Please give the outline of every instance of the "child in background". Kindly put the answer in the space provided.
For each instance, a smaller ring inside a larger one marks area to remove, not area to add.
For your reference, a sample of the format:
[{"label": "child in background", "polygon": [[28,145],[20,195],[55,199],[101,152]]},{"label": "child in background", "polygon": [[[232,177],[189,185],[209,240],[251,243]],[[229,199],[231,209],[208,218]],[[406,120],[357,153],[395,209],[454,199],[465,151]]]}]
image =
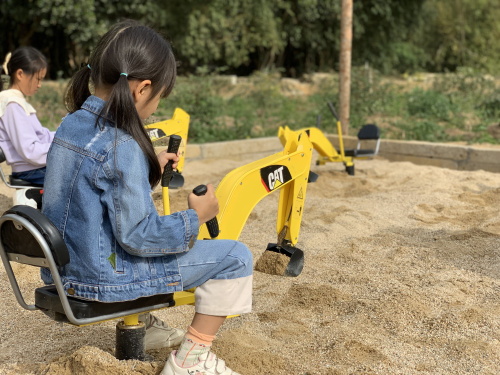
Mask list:
[{"label": "child in background", "polygon": [[[161,375],[214,374],[236,374],[209,350],[215,335],[227,316],[251,312],[253,263],[250,251],[241,242],[229,240],[197,240],[199,227],[218,213],[218,202],[211,184],[205,196],[188,195],[188,209],[165,216],[158,216],[151,194],[152,190],[160,181],[163,166],[172,159],[176,168],[179,156],[166,152],[156,155],[142,122],[155,111],[161,98],[169,95],[175,83],[176,63],[170,44],[154,31],[133,21],[125,21],[114,26],[99,41],[86,66],[76,73],[68,87],[66,101],[70,113],[59,127],[48,155],[46,180],[43,198],[43,212],[61,232],[69,250],[71,261],[60,272],[66,292],[73,297],[106,302],[131,300],[150,295],[170,293],[195,288],[195,315],[178,349],[171,352]],[[50,274],[42,269],[42,277],[48,284],[52,282]],[[94,95],[89,90],[89,81],[94,88]]]},{"label": "child in background", "polygon": [[5,74],[10,76],[9,88],[3,91],[3,82],[0,81],[0,145],[6,157],[7,162],[12,168],[12,176],[40,186],[44,183],[46,159],[49,148],[54,137],[54,133],[43,127],[36,116],[36,111],[25,99],[35,94],[41,86],[41,82],[47,73],[47,63],[43,53],[32,47],[22,47],[17,49],[11,54],[7,55],[3,68]]}]

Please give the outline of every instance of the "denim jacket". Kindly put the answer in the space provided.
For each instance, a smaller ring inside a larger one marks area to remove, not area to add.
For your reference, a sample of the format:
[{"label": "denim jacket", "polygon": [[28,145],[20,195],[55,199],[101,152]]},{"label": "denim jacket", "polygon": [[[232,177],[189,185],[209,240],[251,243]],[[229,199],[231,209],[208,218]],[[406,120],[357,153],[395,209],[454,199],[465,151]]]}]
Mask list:
[{"label": "denim jacket", "polygon": [[[43,212],[60,231],[69,250],[70,262],[60,270],[65,290],[68,295],[84,299],[108,302],[130,300],[145,296],[183,290],[176,254],[188,251],[196,241],[199,229],[198,215],[191,209],[159,217],[154,204],[148,179],[149,167],[146,157],[136,141],[126,132],[120,129],[116,130],[109,120],[104,126],[96,127],[96,119],[105,102],[93,95],[86,100],[81,109],[65,117],[58,129],[48,154],[43,200]],[[47,270],[42,270],[42,279],[48,284],[53,280]]]}]

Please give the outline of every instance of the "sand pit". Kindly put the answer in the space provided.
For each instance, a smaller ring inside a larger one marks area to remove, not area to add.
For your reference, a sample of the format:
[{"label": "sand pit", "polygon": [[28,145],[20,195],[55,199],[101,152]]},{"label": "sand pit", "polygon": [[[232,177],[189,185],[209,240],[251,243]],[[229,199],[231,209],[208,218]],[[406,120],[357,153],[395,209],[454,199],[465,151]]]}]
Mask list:
[{"label": "sand pit", "polygon": [[[320,175],[317,182],[309,185],[298,247],[306,253],[303,273],[296,279],[254,272],[254,308],[253,313],[226,321],[218,336],[213,349],[235,370],[245,375],[280,374],[286,375],[379,374],[500,374],[500,175],[483,171],[465,172],[377,159],[370,161],[356,161],[356,176],[348,176],[338,162],[311,168]],[[22,310],[15,300],[2,267],[0,271],[0,298],[3,308],[0,318],[0,374],[93,374],[159,374],[169,350],[151,351],[154,362],[118,361],[113,357],[115,321],[82,328],[54,323],[41,313]],[[217,183],[230,170],[252,160],[187,160],[184,172],[186,183],[183,189],[171,191],[172,211],[185,209],[187,192],[200,183]],[[258,204],[250,216],[240,238],[253,251],[255,263],[270,242],[276,242],[275,226],[278,194],[273,194]],[[156,314],[172,325],[186,328],[192,316],[192,305],[160,311]],[[37,273],[25,267],[17,267],[25,288],[31,289],[40,284]],[[0,184],[0,206],[2,213],[11,203],[11,192]],[[153,196],[160,198],[159,189]]]}]

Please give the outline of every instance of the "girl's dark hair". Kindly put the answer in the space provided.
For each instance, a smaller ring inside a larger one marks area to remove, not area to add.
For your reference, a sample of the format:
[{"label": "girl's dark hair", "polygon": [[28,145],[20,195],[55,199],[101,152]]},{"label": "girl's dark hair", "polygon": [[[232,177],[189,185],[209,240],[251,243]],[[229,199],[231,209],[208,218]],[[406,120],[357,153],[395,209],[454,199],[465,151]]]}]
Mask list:
[{"label": "girl's dark hair", "polygon": [[[32,75],[42,70],[47,68],[47,61],[44,55],[38,50],[36,48],[27,46],[18,48],[12,53],[10,59],[7,64],[7,70],[10,77],[10,81],[9,85],[12,86],[14,83],[15,73],[21,68],[25,74]],[[0,79],[0,91],[3,90],[3,83]]]},{"label": "girl's dark hair", "polygon": [[110,87],[110,96],[98,117],[97,124],[105,119],[111,119],[114,123],[116,128],[120,128],[128,132],[137,142],[147,157],[150,166],[149,175],[149,182],[152,188],[159,183],[161,176],[161,169],[153,146],[135,106],[128,80],[151,80],[151,100],[161,93],[162,97],[168,96],[172,90],[176,80],[176,64],[174,55],[170,44],[155,31],[134,21],[128,20],[114,25],[100,40],[89,58],[88,65],[83,66],[71,79],[65,93],[65,104],[70,113],[77,111],[91,94],[89,82],[95,86]]}]

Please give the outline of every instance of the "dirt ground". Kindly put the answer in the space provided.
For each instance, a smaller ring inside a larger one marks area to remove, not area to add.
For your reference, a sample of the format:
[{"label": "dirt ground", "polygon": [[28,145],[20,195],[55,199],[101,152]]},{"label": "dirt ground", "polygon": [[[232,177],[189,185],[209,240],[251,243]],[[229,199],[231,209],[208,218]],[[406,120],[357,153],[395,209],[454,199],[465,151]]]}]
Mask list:
[{"label": "dirt ground", "polygon": [[[308,186],[298,247],[305,252],[305,265],[300,277],[290,278],[255,272],[253,313],[227,320],[218,334],[213,349],[233,369],[245,375],[422,374],[500,374],[500,174],[479,171],[465,172],[377,159],[356,162],[356,176],[348,176],[339,162],[310,168],[320,176],[317,182]],[[113,357],[115,321],[81,328],[55,323],[41,313],[23,310],[16,302],[2,266],[0,270],[0,300],[3,306],[0,316],[0,374],[93,375],[113,374],[156,375],[161,371],[169,350],[152,351],[153,362],[119,361]],[[251,248],[255,263],[268,243],[277,241],[275,228],[278,192],[259,202],[251,214],[239,239]],[[185,209],[187,192],[200,183],[217,183],[229,171],[251,160],[187,160],[184,171],[186,182],[183,188],[171,192],[172,211]],[[181,306],[155,313],[171,325],[186,328],[193,315],[193,306]],[[40,284],[38,272],[24,267],[16,267],[22,285],[29,293]],[[11,205],[11,192],[0,183],[0,207],[2,212]],[[158,201],[161,195],[157,190],[153,195]]]}]

